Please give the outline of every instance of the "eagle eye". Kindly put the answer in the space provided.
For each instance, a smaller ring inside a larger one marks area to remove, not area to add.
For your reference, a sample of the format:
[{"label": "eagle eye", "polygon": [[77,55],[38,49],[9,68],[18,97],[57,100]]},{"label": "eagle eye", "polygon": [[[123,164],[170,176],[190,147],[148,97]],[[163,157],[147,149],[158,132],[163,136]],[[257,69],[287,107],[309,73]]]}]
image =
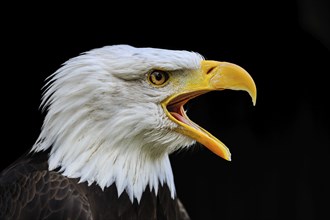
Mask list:
[{"label": "eagle eye", "polygon": [[168,80],[169,78],[169,76],[168,72],[163,71],[159,70],[155,70],[151,72],[150,71],[148,78],[149,80],[153,85],[160,86],[164,85]]}]

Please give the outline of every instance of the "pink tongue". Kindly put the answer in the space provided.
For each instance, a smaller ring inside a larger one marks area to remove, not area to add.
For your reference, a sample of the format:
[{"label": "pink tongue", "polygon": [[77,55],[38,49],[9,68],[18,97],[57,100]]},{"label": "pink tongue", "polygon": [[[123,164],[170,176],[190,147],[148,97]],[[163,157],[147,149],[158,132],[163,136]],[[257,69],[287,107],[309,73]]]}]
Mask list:
[{"label": "pink tongue", "polygon": [[179,121],[180,121],[186,124],[190,125],[190,122],[185,118],[179,114],[175,112],[170,112],[172,115],[173,116]]},{"label": "pink tongue", "polygon": [[193,123],[189,120],[186,119],[186,118],[179,114],[175,112],[170,112],[172,116],[176,118],[177,120],[182,122],[188,125],[197,129],[198,130],[200,129]]}]

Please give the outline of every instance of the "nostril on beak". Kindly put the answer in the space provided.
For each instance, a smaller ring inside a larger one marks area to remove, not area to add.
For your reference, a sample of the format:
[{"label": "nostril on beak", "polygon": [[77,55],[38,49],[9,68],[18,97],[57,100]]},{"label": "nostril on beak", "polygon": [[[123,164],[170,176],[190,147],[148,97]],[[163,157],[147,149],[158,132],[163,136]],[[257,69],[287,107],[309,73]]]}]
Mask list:
[{"label": "nostril on beak", "polygon": [[208,70],[206,73],[207,75],[212,72],[215,68],[215,66],[214,66],[209,69]]}]

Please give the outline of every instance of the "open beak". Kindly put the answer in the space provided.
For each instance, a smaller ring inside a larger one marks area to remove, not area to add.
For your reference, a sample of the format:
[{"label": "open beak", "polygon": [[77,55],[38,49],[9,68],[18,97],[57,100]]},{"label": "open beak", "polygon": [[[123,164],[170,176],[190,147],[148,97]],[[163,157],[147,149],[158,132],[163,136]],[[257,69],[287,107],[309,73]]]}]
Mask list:
[{"label": "open beak", "polygon": [[189,100],[207,92],[217,90],[231,89],[232,90],[242,90],[248,92],[252,99],[253,105],[256,103],[256,86],[251,76],[241,67],[231,63],[206,60],[202,60],[200,69],[190,75],[182,89],[177,93],[170,96],[162,102],[162,106],[167,116],[173,121],[179,125],[176,131],[197,141],[219,156],[229,161],[231,160],[231,155],[229,149],[218,139],[201,127],[190,120],[186,114],[183,107]]}]

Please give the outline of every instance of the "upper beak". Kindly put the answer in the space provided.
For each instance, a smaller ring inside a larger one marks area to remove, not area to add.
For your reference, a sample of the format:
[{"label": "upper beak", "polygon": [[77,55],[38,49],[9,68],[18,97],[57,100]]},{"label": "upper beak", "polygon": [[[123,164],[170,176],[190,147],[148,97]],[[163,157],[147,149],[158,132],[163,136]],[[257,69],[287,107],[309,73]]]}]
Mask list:
[{"label": "upper beak", "polygon": [[242,90],[248,92],[252,99],[253,105],[257,104],[256,103],[256,96],[257,98],[256,86],[252,78],[248,73],[248,72],[238,65],[226,62],[208,61],[202,61],[201,67],[202,69],[202,73],[212,75],[209,82],[210,86],[214,88],[214,90],[221,90],[225,89],[236,90]]},{"label": "upper beak", "polygon": [[230,161],[231,159],[231,155],[229,150],[223,143],[208,132],[190,120],[183,109],[183,105],[191,99],[208,91],[229,89],[232,90],[242,90],[248,92],[252,99],[253,105],[255,105],[257,95],[255,83],[250,75],[241,67],[231,63],[205,60],[201,62],[200,69],[191,75],[180,92],[169,97],[162,102],[162,105],[168,117],[175,122],[180,125],[177,130],[179,132],[194,139],[206,147],[214,153],[223,158]]}]

